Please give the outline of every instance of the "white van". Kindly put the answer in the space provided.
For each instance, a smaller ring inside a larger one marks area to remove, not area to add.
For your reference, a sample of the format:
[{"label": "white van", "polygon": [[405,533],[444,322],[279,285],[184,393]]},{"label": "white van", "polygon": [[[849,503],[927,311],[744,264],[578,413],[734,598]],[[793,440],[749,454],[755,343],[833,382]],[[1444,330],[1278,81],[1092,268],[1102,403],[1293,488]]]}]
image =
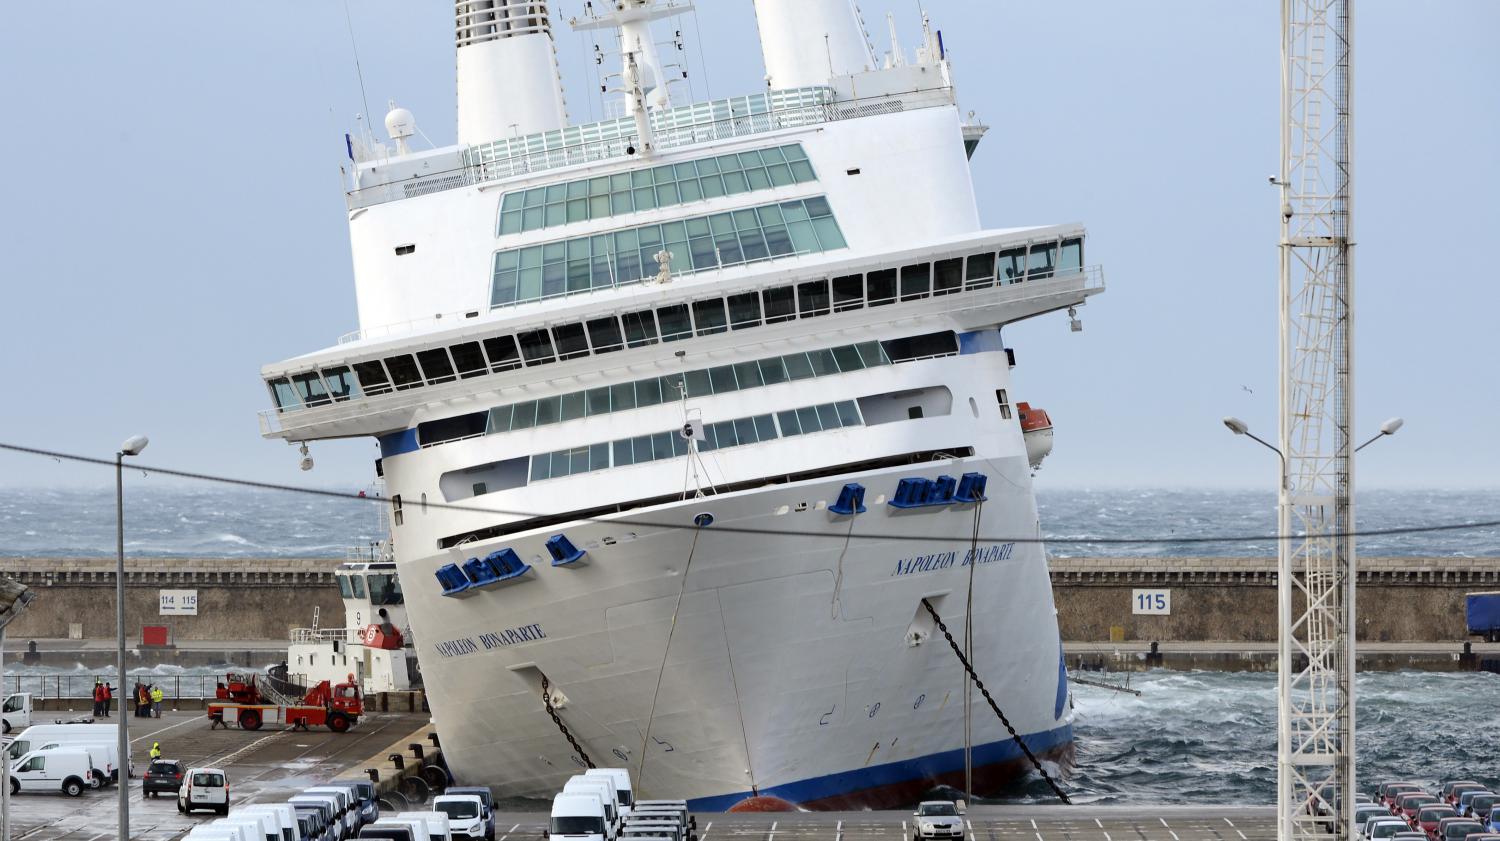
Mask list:
[{"label": "white van", "polygon": [[618,834],[621,823],[616,792],[613,782],[608,779],[575,775],[564,784],[563,793],[595,793],[604,805],[611,839]]},{"label": "white van", "polygon": [[117,729],[115,724],[76,724],[72,725],[45,724],[30,726],[18,734],[6,750],[13,761],[25,754],[39,748],[43,740],[52,739],[59,736],[68,737],[72,734],[89,734],[94,740],[108,742],[117,742]]},{"label": "white van", "polygon": [[196,838],[200,837],[217,841],[261,841],[256,831],[257,826],[254,822],[236,821],[224,818],[212,822],[199,828],[193,833],[189,834],[188,838]]},{"label": "white van", "polygon": [[288,804],[257,804],[239,809],[233,814],[251,814],[269,812],[273,815],[280,832],[282,841],[298,841],[299,832],[293,807]]},{"label": "white van", "polygon": [[426,832],[431,841],[452,841],[451,827],[446,814],[436,811],[409,811],[396,814],[397,819],[412,819],[424,821],[426,828]]},{"label": "white van", "polygon": [[616,789],[616,795],[620,813],[622,817],[630,814],[634,804],[633,787],[628,770],[623,768],[594,768],[586,771],[583,776],[590,777],[596,777],[610,780]]},{"label": "white van", "polygon": [[309,794],[303,793],[290,798],[287,802],[298,808],[316,808],[321,811],[335,841],[343,841],[348,835],[340,809],[339,800],[331,794]]},{"label": "white van", "polygon": [[91,754],[95,762],[94,770],[100,777],[100,782],[106,784],[118,781],[118,745],[112,742],[108,742],[96,735],[82,734],[80,739],[70,736],[55,736],[38,740],[38,750],[62,747],[71,747],[84,750]]},{"label": "white van", "polygon": [[252,827],[255,837],[252,841],[281,841],[281,831],[279,820],[273,812],[265,811],[251,811],[243,809],[236,809],[228,817],[214,823],[235,824],[240,824]]},{"label": "white van", "polygon": [[303,790],[302,795],[319,796],[332,796],[338,804],[338,810],[344,829],[344,837],[349,838],[354,837],[360,827],[359,803],[349,788],[342,786],[318,786]]},{"label": "white van", "polygon": [[447,816],[451,833],[476,838],[482,838],[486,832],[483,803],[477,795],[441,795],[433,799],[432,805],[433,809],[441,812]]},{"label": "white van", "polygon": [[180,813],[188,813],[200,809],[210,809],[221,815],[227,815],[229,811],[229,783],[225,771],[215,768],[203,767],[189,769],[179,790],[177,808]]},{"label": "white van", "polygon": [[613,835],[603,801],[597,792],[582,793],[562,793],[554,797],[549,818],[549,841],[563,841],[570,838],[588,841],[612,841]]},{"label": "white van", "polygon": [[61,791],[69,796],[78,797],[86,788],[95,787],[92,782],[94,778],[90,755],[85,751],[74,748],[55,748],[28,753],[10,768],[10,785],[13,795],[25,791]]},{"label": "white van", "polygon": [[30,693],[18,693],[5,697],[0,706],[0,733],[7,734],[30,727],[32,715],[32,697]]}]

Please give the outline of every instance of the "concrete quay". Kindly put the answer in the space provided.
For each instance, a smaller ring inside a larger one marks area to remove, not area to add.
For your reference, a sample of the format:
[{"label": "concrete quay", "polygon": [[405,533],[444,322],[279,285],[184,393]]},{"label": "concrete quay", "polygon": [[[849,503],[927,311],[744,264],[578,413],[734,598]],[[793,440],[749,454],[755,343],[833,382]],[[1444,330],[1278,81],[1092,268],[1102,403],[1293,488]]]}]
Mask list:
[{"label": "concrete quay", "polygon": [[[152,741],[160,741],[165,757],[182,760],[190,766],[222,767],[229,777],[232,808],[254,803],[281,801],[299,791],[349,772],[363,774],[365,768],[386,766],[390,746],[416,741],[431,724],[427,715],[372,713],[346,734],[337,734],[322,728],[300,731],[269,728],[251,732],[235,728],[212,730],[203,712],[164,713],[163,719],[129,719],[129,736],[138,774],[143,773]],[[100,841],[117,837],[117,789],[105,788],[72,799],[60,794],[25,793],[12,797],[11,836],[18,841]],[[171,796],[144,798],[137,775],[130,794],[131,838],[146,841],[166,841],[183,837],[193,827],[216,819],[210,812],[179,815]]]}]

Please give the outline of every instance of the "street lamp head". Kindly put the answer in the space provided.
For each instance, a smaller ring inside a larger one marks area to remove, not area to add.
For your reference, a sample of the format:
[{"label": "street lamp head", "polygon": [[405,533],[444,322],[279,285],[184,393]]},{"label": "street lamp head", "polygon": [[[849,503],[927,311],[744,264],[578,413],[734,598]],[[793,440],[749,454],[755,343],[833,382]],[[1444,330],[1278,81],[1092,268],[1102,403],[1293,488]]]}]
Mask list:
[{"label": "street lamp head", "polygon": [[136,435],[126,440],[121,446],[120,451],[122,455],[133,456],[137,456],[147,447],[149,440],[146,436],[140,435]]},{"label": "street lamp head", "polygon": [[1237,435],[1244,435],[1248,433],[1249,429],[1248,424],[1238,418],[1232,417],[1225,417],[1223,420],[1224,425],[1232,432]]},{"label": "street lamp head", "polygon": [[1394,417],[1384,422],[1380,427],[1380,431],[1382,435],[1394,435],[1404,424],[1404,420],[1399,417]]}]

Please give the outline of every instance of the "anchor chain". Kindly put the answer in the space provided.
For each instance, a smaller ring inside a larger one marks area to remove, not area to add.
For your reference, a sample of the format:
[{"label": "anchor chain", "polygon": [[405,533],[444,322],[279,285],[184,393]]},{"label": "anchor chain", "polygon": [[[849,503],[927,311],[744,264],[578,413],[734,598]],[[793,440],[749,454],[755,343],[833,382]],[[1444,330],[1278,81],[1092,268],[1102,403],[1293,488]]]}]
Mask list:
[{"label": "anchor chain", "polygon": [[592,761],[586,752],[561,719],[552,703],[549,680],[543,674],[542,679],[542,697],[547,712],[559,730],[589,769],[593,769],[597,767]]},{"label": "anchor chain", "polygon": [[1049,774],[1001,710],[989,691],[980,679],[945,624],[925,597],[921,603],[934,620],[963,666],[969,677],[982,694],[1022,752],[1061,801],[1065,804],[1071,804],[1071,800],[1059,785]]}]

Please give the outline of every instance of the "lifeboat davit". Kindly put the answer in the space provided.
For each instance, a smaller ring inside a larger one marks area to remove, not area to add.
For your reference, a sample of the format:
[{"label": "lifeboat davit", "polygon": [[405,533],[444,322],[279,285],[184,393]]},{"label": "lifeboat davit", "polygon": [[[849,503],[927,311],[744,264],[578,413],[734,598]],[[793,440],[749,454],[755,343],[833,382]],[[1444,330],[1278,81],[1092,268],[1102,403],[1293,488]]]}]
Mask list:
[{"label": "lifeboat davit", "polygon": [[1031,407],[1028,402],[1018,402],[1017,408],[1024,441],[1031,469],[1038,469],[1043,461],[1052,451],[1054,443],[1054,430],[1050,418],[1045,410]]}]

